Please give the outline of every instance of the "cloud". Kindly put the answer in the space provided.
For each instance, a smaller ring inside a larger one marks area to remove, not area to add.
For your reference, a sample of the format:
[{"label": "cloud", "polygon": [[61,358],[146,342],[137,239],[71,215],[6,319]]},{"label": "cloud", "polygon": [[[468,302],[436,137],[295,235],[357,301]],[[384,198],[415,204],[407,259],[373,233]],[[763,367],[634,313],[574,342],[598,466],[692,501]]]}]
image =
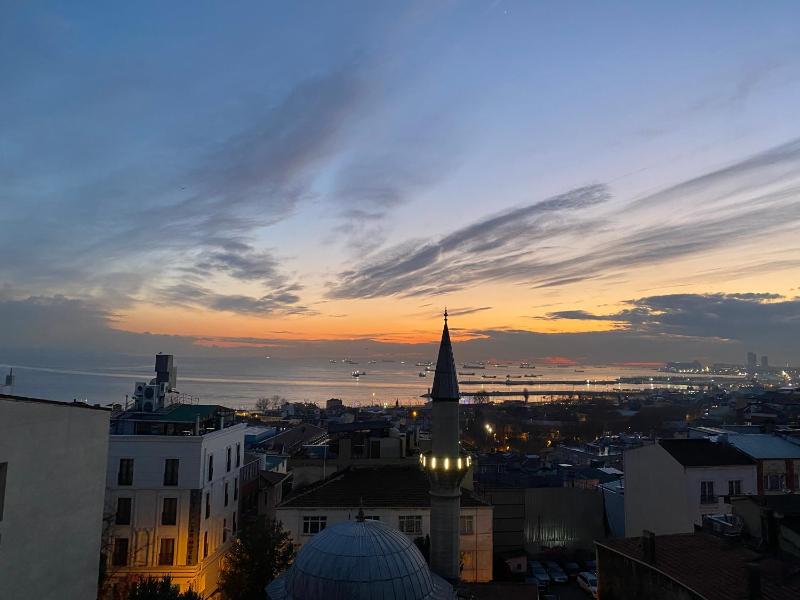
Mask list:
[{"label": "cloud", "polygon": [[455,317],[467,315],[485,311],[493,309],[491,306],[485,306],[481,307],[477,307],[449,308],[447,310],[449,317]]},{"label": "cloud", "polygon": [[329,287],[330,298],[367,298],[391,296],[430,296],[451,293],[481,282],[504,281],[526,284],[533,288],[559,287],[617,275],[628,270],[655,265],[755,240],[765,234],[792,231],[800,220],[800,140],[795,140],[748,157],[734,164],[630,202],[609,203],[610,191],[602,184],[579,188],[540,202],[484,219],[436,240],[410,240],[366,260],[354,269],[342,271]]},{"label": "cloud", "polygon": [[612,314],[597,314],[579,310],[551,312],[546,316],[550,319],[563,319],[612,321],[628,332],[649,335],[678,336],[738,341],[786,350],[800,334],[800,299],[786,299],[776,293],[748,293],[678,294],[652,296],[626,301],[629,307]]},{"label": "cloud", "polygon": [[[357,269],[340,272],[338,281],[332,284],[328,294],[331,298],[370,298],[394,295],[409,296],[435,295],[458,290],[480,281],[511,279],[516,268],[521,267],[531,260],[532,245],[553,235],[557,231],[562,233],[578,230],[577,217],[581,211],[607,201],[610,196],[604,185],[594,185],[576,189],[540,202],[491,216],[436,240],[410,241],[387,250]],[[562,219],[567,214],[574,220],[571,224],[565,224]]]},{"label": "cloud", "polygon": [[250,296],[239,294],[225,294],[212,291],[209,287],[193,283],[183,282],[161,288],[158,295],[160,303],[171,305],[206,308],[206,309],[259,316],[269,316],[275,314],[315,314],[312,310],[300,304],[300,297],[297,293],[301,288],[298,284],[293,284],[274,289],[261,296]]},{"label": "cloud", "polygon": [[[291,215],[298,203],[309,196],[320,164],[337,152],[369,95],[357,65],[348,65],[297,83],[280,99],[249,108],[249,115],[235,114],[221,130],[199,129],[191,146],[171,138],[177,131],[164,131],[151,147],[133,157],[125,153],[125,143],[141,147],[143,142],[122,137],[109,147],[97,144],[95,154],[77,157],[80,173],[70,161],[30,163],[30,157],[44,150],[34,134],[9,145],[8,162],[20,175],[0,182],[0,203],[14,202],[14,210],[0,227],[0,251],[5,257],[0,269],[0,281],[24,281],[29,288],[46,293],[54,289],[71,296],[84,295],[86,280],[125,276],[140,281],[140,286],[128,286],[129,296],[104,297],[109,286],[97,285],[93,292],[111,306],[122,306],[134,296],[145,298],[161,287],[160,278],[174,278],[174,272],[204,271],[246,281],[260,281],[279,289],[286,283],[274,256],[266,249],[253,246],[258,231]],[[272,306],[272,290],[249,307]],[[232,307],[249,305],[244,299],[222,302]],[[94,140],[85,140],[78,151],[83,152]],[[59,156],[71,155],[66,149]]]}]

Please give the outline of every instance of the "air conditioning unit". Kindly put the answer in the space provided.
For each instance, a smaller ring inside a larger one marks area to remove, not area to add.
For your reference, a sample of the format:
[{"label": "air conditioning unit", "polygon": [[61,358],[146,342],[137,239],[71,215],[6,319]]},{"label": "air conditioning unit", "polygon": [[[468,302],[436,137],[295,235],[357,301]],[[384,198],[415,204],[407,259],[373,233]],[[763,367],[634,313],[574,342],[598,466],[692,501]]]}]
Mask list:
[{"label": "air conditioning unit", "polygon": [[133,393],[134,398],[143,398],[145,389],[149,384],[145,381],[136,381],[135,386],[134,395]]}]

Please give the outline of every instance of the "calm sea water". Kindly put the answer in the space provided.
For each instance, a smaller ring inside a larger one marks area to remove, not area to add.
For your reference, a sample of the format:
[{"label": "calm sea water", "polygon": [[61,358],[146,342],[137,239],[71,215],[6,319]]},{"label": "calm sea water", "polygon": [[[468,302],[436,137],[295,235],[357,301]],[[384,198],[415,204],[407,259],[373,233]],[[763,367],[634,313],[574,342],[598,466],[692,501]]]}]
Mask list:
[{"label": "calm sea water", "polygon": [[[341,398],[347,405],[367,405],[399,402],[403,404],[420,403],[432,382],[433,374],[418,376],[423,369],[412,361],[379,362],[371,364],[365,359],[358,360],[358,364],[332,363],[325,359],[310,360],[252,357],[218,358],[176,357],[179,391],[199,398],[201,403],[216,403],[236,408],[254,407],[257,398],[279,395],[291,401],[310,401],[322,405],[331,397]],[[111,360],[103,365],[93,362],[66,365],[20,364],[2,366],[13,366],[16,379],[13,394],[65,401],[77,398],[104,405],[114,402],[124,402],[126,393],[131,395],[135,382],[152,378],[154,362],[140,358]],[[462,385],[462,393],[481,390],[514,390],[522,394],[522,387],[503,385],[507,374],[545,380],[576,380],[575,384],[560,385],[531,383],[524,386],[531,390],[542,388],[570,391],[612,389],[616,386],[585,384],[586,380],[606,380],[624,377],[658,375],[654,369],[614,366],[558,367],[539,365],[534,369],[522,369],[516,364],[504,368],[458,369],[476,373],[461,379],[480,380],[482,375],[495,375],[496,379],[483,379],[479,385]],[[356,380],[350,374],[356,369],[367,372]],[[623,388],[630,389],[637,386],[626,384]]]}]

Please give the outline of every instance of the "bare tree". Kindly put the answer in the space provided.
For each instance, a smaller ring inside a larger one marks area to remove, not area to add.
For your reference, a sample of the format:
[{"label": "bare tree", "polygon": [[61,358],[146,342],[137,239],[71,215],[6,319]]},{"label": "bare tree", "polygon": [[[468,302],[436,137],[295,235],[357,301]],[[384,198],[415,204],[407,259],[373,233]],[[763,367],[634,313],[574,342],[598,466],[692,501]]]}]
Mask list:
[{"label": "bare tree", "polygon": [[256,401],[256,409],[261,412],[265,412],[278,409],[287,402],[287,399],[277,394],[268,398],[263,396]]}]

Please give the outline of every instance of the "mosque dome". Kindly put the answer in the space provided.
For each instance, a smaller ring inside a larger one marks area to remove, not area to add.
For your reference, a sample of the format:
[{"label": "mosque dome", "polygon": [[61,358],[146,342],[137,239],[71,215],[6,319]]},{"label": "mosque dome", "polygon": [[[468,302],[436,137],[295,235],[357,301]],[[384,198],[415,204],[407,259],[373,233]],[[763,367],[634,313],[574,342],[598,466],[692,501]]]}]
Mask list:
[{"label": "mosque dome", "polygon": [[315,535],[302,547],[289,569],[266,587],[269,600],[441,600],[455,598],[453,589],[446,581],[431,572],[423,556],[413,542],[404,534],[379,521],[355,520],[334,524]]}]

